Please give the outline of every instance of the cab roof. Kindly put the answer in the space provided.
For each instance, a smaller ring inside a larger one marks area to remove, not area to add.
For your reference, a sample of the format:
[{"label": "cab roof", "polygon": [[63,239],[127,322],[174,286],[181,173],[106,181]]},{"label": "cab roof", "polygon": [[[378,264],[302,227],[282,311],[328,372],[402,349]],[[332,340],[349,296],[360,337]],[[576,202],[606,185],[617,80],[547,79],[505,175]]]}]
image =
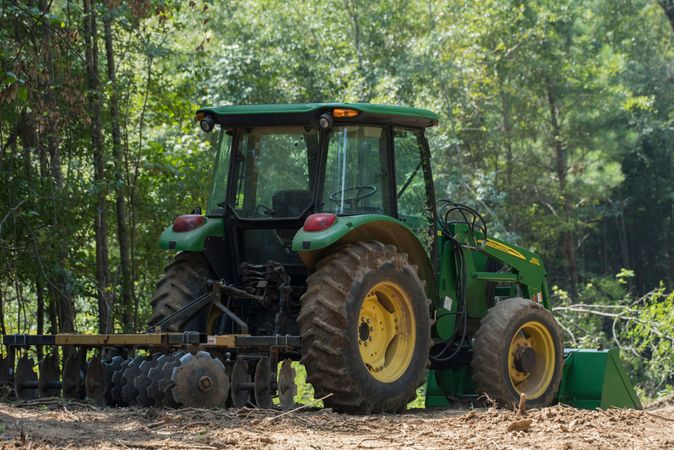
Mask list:
[{"label": "cab roof", "polygon": [[277,104],[235,105],[200,108],[197,113],[212,114],[218,123],[224,127],[229,127],[263,125],[306,125],[317,126],[320,116],[337,108],[352,109],[360,113],[356,116],[351,118],[335,119],[340,122],[389,124],[424,128],[436,125],[438,121],[438,115],[430,111],[411,107],[363,103],[304,103],[300,104]]}]

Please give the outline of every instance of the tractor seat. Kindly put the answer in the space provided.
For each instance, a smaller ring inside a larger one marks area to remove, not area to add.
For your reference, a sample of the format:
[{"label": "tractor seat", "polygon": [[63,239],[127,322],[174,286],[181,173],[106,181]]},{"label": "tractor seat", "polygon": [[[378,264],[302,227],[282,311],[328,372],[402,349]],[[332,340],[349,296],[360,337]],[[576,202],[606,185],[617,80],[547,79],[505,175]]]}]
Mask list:
[{"label": "tractor seat", "polygon": [[282,190],[273,194],[272,200],[273,216],[278,217],[297,217],[303,212],[305,208],[311,204],[312,198],[310,191],[306,190]]}]

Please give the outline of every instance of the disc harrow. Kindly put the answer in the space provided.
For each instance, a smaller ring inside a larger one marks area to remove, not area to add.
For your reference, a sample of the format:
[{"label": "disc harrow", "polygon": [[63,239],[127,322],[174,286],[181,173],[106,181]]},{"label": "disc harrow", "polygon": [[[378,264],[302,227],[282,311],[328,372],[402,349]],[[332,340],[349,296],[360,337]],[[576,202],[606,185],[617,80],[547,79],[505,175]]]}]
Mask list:
[{"label": "disc harrow", "polygon": [[229,393],[230,383],[223,363],[216,358],[212,358],[208,352],[200,351],[195,354],[187,353],[180,358],[180,365],[172,370],[171,379],[173,386],[171,393],[176,404],[183,407],[225,407]]},{"label": "disc harrow", "polygon": [[85,397],[85,393],[83,384],[84,378],[82,368],[82,357],[79,352],[75,350],[70,352],[63,365],[63,373],[62,388],[64,398],[79,400],[83,399]]},{"label": "disc harrow", "polygon": [[38,393],[40,397],[47,397],[58,396],[61,390],[60,375],[60,371],[58,355],[54,353],[52,353],[43,359],[39,366]]},{"label": "disc harrow", "polygon": [[22,400],[31,400],[37,398],[39,394],[38,389],[38,378],[33,369],[35,362],[24,354],[19,360],[16,368],[14,386],[17,399]]},{"label": "disc harrow", "polygon": [[129,406],[123,398],[122,393],[123,388],[126,381],[123,376],[126,369],[132,360],[126,359],[121,362],[121,363],[118,369],[113,373],[112,377],[112,381],[110,389],[111,394],[113,401],[116,406]]},{"label": "disc harrow", "polygon": [[126,361],[122,356],[114,356],[108,363],[104,363],[105,369],[105,397],[106,405],[115,406],[121,406],[115,392],[113,392],[114,380],[116,376],[121,377],[122,364]]},{"label": "disc harrow", "polygon": [[177,359],[179,354],[163,354],[157,360],[157,365],[149,370],[147,375],[148,379],[147,393],[148,397],[152,402],[151,406],[160,407],[164,404],[165,392],[164,394],[165,380],[170,380],[176,359]]},{"label": "disc harrow", "polygon": [[[300,340],[287,337],[231,336],[207,336],[188,333],[160,333],[144,335],[56,335],[54,341],[61,340],[50,344],[46,336],[3,336],[3,342],[7,349],[7,357],[0,356],[0,385],[18,401],[61,396],[67,399],[85,400],[98,406],[119,407],[163,407],[170,408],[191,407],[204,408],[247,407],[288,409],[294,406],[295,384],[290,359],[284,359],[277,377],[277,368],[282,359],[279,355],[296,354]],[[52,351],[37,352],[37,346],[51,345]],[[41,361],[36,362],[33,356],[45,353]],[[279,399],[275,407],[274,397],[277,393]]]},{"label": "disc harrow", "polygon": [[133,381],[134,387],[138,394],[136,399],[138,406],[145,407],[153,406],[154,402],[149,396],[147,391],[149,384],[149,380],[148,375],[150,370],[158,364],[158,355],[154,354],[151,358],[145,360],[139,365],[140,373]]},{"label": "disc harrow", "polygon": [[292,367],[290,359],[285,359],[282,364],[279,373],[278,386],[280,405],[283,410],[289,410],[295,406],[295,397],[297,394],[297,386],[295,382],[296,372],[294,368]]},{"label": "disc harrow", "polygon": [[106,374],[106,365],[102,362],[100,354],[96,354],[89,363],[87,369],[85,380],[85,391],[86,397],[92,401],[98,406],[103,406],[107,404],[106,393],[109,383]]},{"label": "disc harrow", "polygon": [[125,404],[131,406],[138,405],[138,401],[139,391],[135,387],[134,383],[137,378],[140,377],[141,373],[140,365],[147,360],[147,356],[137,356],[137,357],[130,359],[128,364],[122,374],[123,382],[122,380],[121,397]]}]

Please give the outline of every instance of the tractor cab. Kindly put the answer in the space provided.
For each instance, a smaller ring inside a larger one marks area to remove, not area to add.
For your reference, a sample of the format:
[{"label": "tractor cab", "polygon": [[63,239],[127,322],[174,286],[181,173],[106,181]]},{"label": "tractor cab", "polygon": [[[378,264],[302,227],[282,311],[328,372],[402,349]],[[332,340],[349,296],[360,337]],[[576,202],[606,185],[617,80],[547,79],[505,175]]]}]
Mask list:
[{"label": "tractor cab", "polygon": [[[238,280],[240,263],[264,264],[271,260],[283,264],[290,273],[307,276],[299,254],[292,251],[292,239],[310,215],[317,213],[347,216],[376,214],[398,219],[420,234],[430,234],[433,223],[433,190],[429,150],[423,129],[437,124],[437,116],[431,112],[412,108],[364,104],[307,104],[303,105],[267,105],[233,106],[200,109],[196,114],[204,131],[212,131],[219,124],[219,135],[213,180],[206,211],[207,220],[222,220],[224,229],[222,246],[237,255],[225,261],[215,255],[209,257],[209,261],[218,275],[229,280]],[[180,235],[161,239],[164,245],[180,250]]]}]

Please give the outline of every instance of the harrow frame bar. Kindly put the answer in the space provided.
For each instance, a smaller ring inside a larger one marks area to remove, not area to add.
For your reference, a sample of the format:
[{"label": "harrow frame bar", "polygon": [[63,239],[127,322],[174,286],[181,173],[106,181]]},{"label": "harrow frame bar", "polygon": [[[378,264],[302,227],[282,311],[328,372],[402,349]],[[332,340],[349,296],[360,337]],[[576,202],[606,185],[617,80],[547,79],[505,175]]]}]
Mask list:
[{"label": "harrow frame bar", "polygon": [[123,334],[70,334],[42,335],[20,334],[2,336],[2,344],[9,348],[22,348],[34,346],[83,347],[153,348],[158,347],[174,347],[191,346],[197,349],[211,349],[215,348],[234,349],[253,347],[288,348],[298,348],[302,345],[299,336],[289,335],[254,336],[246,334],[210,335],[193,332],[178,333],[161,332],[157,333]]}]

